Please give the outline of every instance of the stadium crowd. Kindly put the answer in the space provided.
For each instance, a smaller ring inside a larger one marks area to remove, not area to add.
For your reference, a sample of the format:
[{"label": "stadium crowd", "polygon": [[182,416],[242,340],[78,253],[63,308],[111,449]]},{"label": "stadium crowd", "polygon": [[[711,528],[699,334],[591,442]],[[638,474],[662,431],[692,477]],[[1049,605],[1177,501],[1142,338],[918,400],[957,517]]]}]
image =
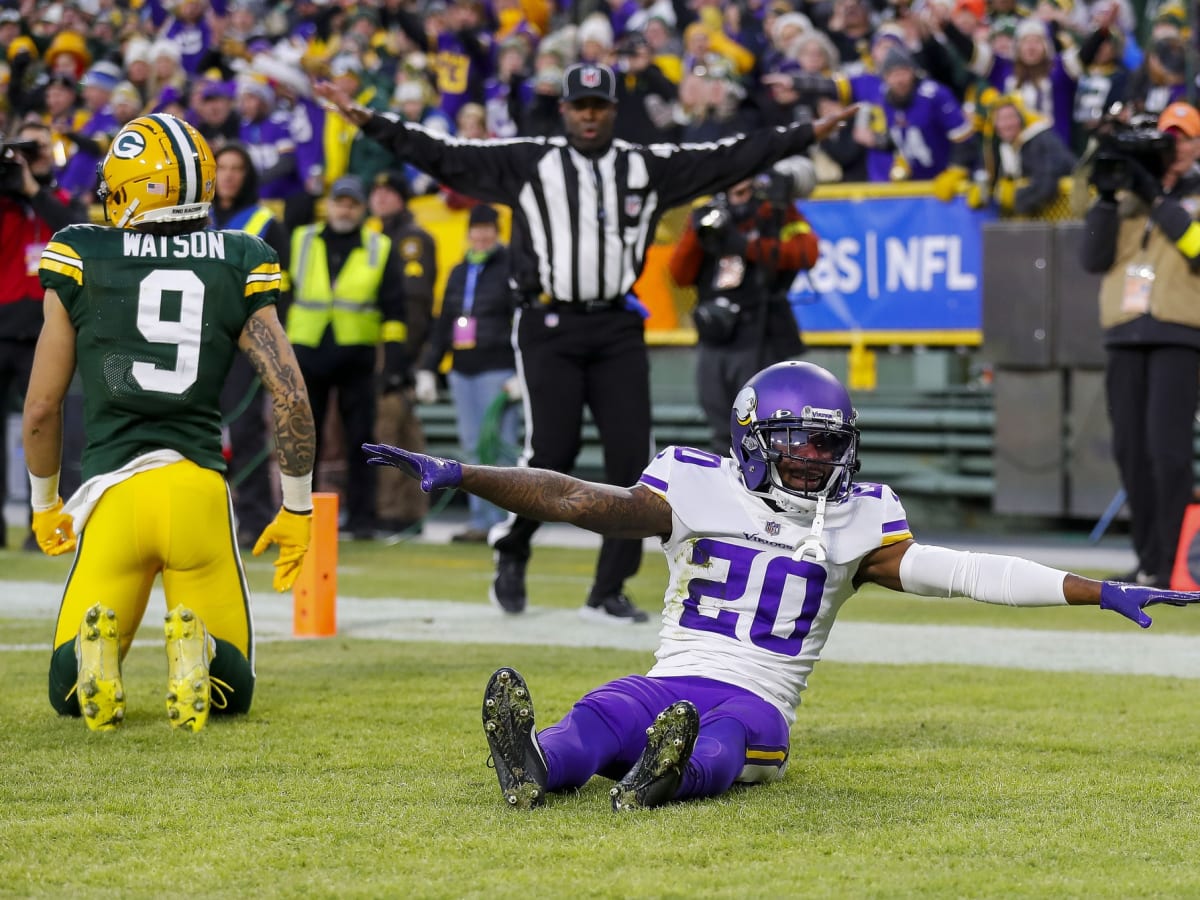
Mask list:
[{"label": "stadium crowd", "polygon": [[[33,116],[52,127],[57,181],[74,197],[92,201],[96,163],[121,125],[144,112],[170,112],[191,121],[215,148],[236,140],[248,146],[259,176],[261,197],[285,202],[289,228],[312,220],[314,202],[347,172],[367,182],[392,165],[387,153],[313,98],[317,79],[333,79],[365,105],[464,138],[546,135],[561,127],[557,109],[564,67],[581,60],[607,62],[619,72],[617,137],[640,143],[714,140],[759,125],[792,121],[855,102],[862,106],[858,124],[811,150],[820,182],[933,179],[937,195],[948,198],[969,186],[971,199],[1021,211],[1023,181],[1050,168],[1057,174],[1084,150],[1089,132],[1113,102],[1154,115],[1186,95],[1191,48],[1185,11],[1170,1],[1149,11],[1153,24],[1140,44],[1130,0],[1044,0],[1032,9],[1015,0],[684,0],[618,0],[586,5],[540,0],[368,0],[364,2],[233,0],[86,0],[62,3],[7,0],[0,6],[0,77],[4,133]],[[408,169],[415,194],[440,190],[425,173]],[[1045,191],[1028,194],[1024,203],[1041,202]]]}]

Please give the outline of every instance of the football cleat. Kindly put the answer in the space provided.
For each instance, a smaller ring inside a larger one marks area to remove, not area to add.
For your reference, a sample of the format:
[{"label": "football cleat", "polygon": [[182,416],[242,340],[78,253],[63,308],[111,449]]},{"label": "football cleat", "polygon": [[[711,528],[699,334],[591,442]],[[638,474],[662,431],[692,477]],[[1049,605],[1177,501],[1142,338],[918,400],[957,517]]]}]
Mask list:
[{"label": "football cleat", "polygon": [[112,731],[120,725],[125,717],[126,705],[120,666],[120,630],[114,610],[97,604],[86,611],[76,643],[77,675],[76,692],[81,711],[89,729],[95,731]]},{"label": "football cleat", "polygon": [[621,811],[660,806],[673,799],[682,780],[684,769],[693,751],[699,728],[699,716],[696,708],[690,701],[677,701],[658,714],[653,724],[647,730],[647,744],[635,765],[610,792],[613,811]]},{"label": "football cleat", "polygon": [[185,729],[195,732],[201,730],[207,721],[211,706],[212,682],[209,672],[209,665],[214,655],[214,646],[203,623],[190,609],[180,606],[170,611],[165,618],[165,631],[168,662],[168,688],[166,696],[167,715],[172,727]]},{"label": "football cleat", "polygon": [[544,799],[548,774],[547,764],[536,737],[533,705],[526,685],[521,675],[511,668],[500,668],[492,675],[485,689],[482,717],[485,735],[502,794],[507,803],[514,808],[530,809],[540,805]]}]

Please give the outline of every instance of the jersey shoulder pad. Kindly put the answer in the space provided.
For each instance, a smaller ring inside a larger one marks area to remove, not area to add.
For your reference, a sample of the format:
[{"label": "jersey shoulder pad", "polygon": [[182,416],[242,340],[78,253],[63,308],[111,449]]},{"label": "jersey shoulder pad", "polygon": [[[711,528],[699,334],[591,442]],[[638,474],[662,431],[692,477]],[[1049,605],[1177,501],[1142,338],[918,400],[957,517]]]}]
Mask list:
[{"label": "jersey shoulder pad", "polygon": [[72,224],[57,231],[43,249],[39,263],[39,279],[43,288],[56,290],[60,295],[83,284],[85,260],[100,249],[100,243],[108,231],[107,227],[88,224]]},{"label": "jersey shoulder pad", "polygon": [[875,546],[885,546],[913,538],[907,519],[907,514],[897,494],[889,485],[869,482],[858,482],[852,485],[849,501],[854,505],[854,520],[863,524],[870,534],[863,536]]}]

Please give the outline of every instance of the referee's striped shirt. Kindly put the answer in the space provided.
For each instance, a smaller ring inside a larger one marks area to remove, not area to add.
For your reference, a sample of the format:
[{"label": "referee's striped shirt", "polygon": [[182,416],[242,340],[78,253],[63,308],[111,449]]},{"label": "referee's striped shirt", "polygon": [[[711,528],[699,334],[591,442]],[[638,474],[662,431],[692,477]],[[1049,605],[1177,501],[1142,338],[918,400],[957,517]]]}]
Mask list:
[{"label": "referee's striped shirt", "polygon": [[526,296],[545,295],[559,302],[615,302],[629,293],[640,272],[660,216],[667,210],[761,172],[780,159],[803,152],[813,141],[813,127],[807,123],[760,130],[713,143],[636,145],[615,139],[603,155],[589,157],[571,148],[565,137],[498,140],[465,140],[435,134],[419,125],[400,121],[390,114],[375,114],[362,131],[389,149],[402,161],[416,166],[453,190],[486,202],[511,206],[514,218],[512,243],[513,276],[519,291]]}]

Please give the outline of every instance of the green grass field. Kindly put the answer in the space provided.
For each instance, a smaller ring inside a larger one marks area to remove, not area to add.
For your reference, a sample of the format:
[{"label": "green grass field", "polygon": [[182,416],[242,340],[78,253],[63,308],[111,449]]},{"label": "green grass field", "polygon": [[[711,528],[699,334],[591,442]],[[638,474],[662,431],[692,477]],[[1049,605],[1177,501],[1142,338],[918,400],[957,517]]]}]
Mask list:
[{"label": "green grass field", "polygon": [[[582,692],[606,679],[649,668],[650,654],[596,649],[385,642],[339,638],[261,643],[255,707],[242,721],[214,721],[198,736],[170,731],[163,710],[164,659],[150,647],[135,646],[126,665],[129,719],[117,734],[89,734],[80,721],[58,719],[45,699],[48,649],[0,651],[0,896],[237,897],[1200,897],[1196,719],[1200,682],[1182,679],[1032,672],[971,667],[819,664],[794,729],[791,764],[782,783],[632,815],[613,815],[603,779],[525,815],[504,807],[478,721],[482,686],[497,665],[514,665],[527,675],[543,726],[559,718]],[[340,585],[343,596],[477,600],[484,617],[491,556],[484,548],[343,546]],[[848,604],[842,616],[860,621],[986,625],[1138,633],[1133,624],[1098,610],[1009,610],[961,601],[932,602],[870,590]],[[542,606],[578,607],[595,561],[591,552],[542,548],[530,568],[531,601]],[[66,562],[12,552],[0,554],[5,581],[61,581]],[[0,644],[44,644],[54,623],[11,615],[0,602]],[[1197,610],[1157,611],[1155,633],[1200,634]],[[661,589],[663,563],[650,554],[632,589],[647,608]],[[268,590],[270,564],[254,561],[249,572],[255,591]],[[153,609],[139,638],[154,639],[161,619]]]}]

